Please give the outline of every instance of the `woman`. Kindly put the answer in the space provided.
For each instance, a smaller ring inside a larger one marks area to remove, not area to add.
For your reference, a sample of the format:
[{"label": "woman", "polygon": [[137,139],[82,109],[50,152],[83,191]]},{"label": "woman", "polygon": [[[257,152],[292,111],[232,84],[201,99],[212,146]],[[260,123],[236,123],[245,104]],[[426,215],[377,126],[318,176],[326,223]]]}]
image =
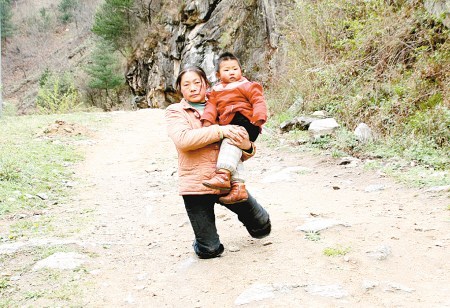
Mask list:
[{"label": "woman", "polygon": [[[215,223],[214,205],[219,202],[221,191],[209,188],[201,184],[215,172],[221,139],[229,138],[232,143],[243,150],[242,160],[246,160],[255,154],[255,146],[249,139],[247,132],[242,127],[231,125],[202,127],[200,118],[205,106],[206,92],[209,85],[205,72],[200,67],[189,67],[181,71],[176,81],[176,87],[183,97],[180,103],[170,105],[166,110],[165,116],[169,138],[173,140],[178,152],[179,192],[183,199],[195,236],[193,247],[199,258],[212,258],[220,256],[224,252],[224,247],[220,242]],[[252,237],[257,238],[262,238],[270,234],[271,225],[268,213],[249,193],[247,201],[235,204],[223,205],[238,215],[238,219],[243,223]]]}]

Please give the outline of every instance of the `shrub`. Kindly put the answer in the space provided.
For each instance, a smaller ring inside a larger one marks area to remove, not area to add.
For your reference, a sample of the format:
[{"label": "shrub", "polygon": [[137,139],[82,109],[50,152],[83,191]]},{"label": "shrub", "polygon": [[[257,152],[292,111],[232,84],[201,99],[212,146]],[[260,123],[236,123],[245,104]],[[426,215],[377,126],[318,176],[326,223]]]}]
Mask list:
[{"label": "shrub", "polygon": [[50,73],[45,75],[45,78],[41,78],[41,83],[36,100],[36,105],[40,112],[48,114],[59,113],[66,113],[75,111],[80,109],[82,103],[80,100],[78,91],[75,87],[71,76],[67,73],[59,75]]},{"label": "shrub", "polygon": [[78,0],[61,0],[59,4],[58,5],[58,10],[60,14],[59,16],[59,20],[64,24],[66,24],[74,20],[74,10],[77,8],[78,4]]},{"label": "shrub", "polygon": [[11,0],[0,0],[0,9],[1,31],[1,39],[2,41],[8,39],[6,38],[12,37],[15,30],[15,28],[11,20],[12,18]]},{"label": "shrub", "polygon": [[0,160],[0,181],[8,181],[12,182],[16,181],[20,179],[20,169],[16,163],[9,161]]}]

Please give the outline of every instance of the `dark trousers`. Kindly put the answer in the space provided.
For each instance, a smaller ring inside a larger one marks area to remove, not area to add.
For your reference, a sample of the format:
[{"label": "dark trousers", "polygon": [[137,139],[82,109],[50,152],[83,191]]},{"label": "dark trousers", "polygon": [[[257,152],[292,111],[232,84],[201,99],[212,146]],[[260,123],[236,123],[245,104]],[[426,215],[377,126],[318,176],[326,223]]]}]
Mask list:
[{"label": "dark trousers", "polygon": [[[193,247],[196,254],[201,258],[212,258],[221,254],[224,249],[220,241],[215,222],[215,216],[214,207],[216,203],[219,203],[218,198],[221,196],[215,195],[183,195],[186,210],[192,226],[195,236]],[[247,229],[250,235],[255,238],[262,238],[268,235],[271,230],[271,225],[269,215],[265,209],[249,194],[248,200],[237,204],[222,205],[237,214],[239,221],[241,221]]]},{"label": "dark trousers", "polygon": [[260,127],[254,125],[244,116],[241,113],[237,112],[230,123],[230,124],[237,125],[241,126],[245,128],[249,135],[249,139],[253,142],[256,140],[261,131]]}]

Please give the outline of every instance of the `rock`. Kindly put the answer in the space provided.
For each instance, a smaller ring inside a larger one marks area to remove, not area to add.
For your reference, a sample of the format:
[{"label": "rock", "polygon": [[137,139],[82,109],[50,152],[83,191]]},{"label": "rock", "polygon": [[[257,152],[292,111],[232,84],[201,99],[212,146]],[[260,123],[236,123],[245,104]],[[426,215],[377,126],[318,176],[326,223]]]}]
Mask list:
[{"label": "rock", "polygon": [[69,269],[74,269],[82,265],[87,260],[87,256],[74,252],[58,252],[50,256],[45,259],[39,261],[33,266],[33,270],[38,270],[43,268],[62,269],[62,270]]},{"label": "rock", "polygon": [[427,11],[432,14],[439,18],[442,18],[442,21],[444,25],[448,28],[450,28],[450,1],[448,0],[425,0],[424,5]]},{"label": "rock", "polygon": [[341,225],[341,226],[350,227],[350,225],[333,219],[314,218],[310,218],[308,219],[307,219],[306,223],[300,226],[295,229],[296,231],[311,232],[316,232],[336,226]]},{"label": "rock", "polygon": [[38,193],[36,196],[43,200],[47,200],[48,199],[48,195],[45,193]]},{"label": "rock", "polygon": [[190,257],[189,258],[184,260],[179,263],[177,267],[180,269],[186,269],[190,267],[194,264],[198,262],[198,260],[196,258]]},{"label": "rock", "polygon": [[134,304],[135,302],[135,300],[131,293],[128,293],[126,299],[125,297],[124,301],[129,304]]},{"label": "rock", "polygon": [[348,296],[348,291],[344,290],[342,286],[336,284],[332,285],[318,285],[310,284],[312,285],[308,285],[305,289],[306,292],[312,294],[327,297],[331,297],[339,299]]},{"label": "rock", "polygon": [[373,289],[378,286],[379,283],[375,281],[365,280],[364,280],[362,284],[363,288],[367,290]]},{"label": "rock", "polygon": [[308,130],[308,129],[310,125],[313,121],[317,120],[317,118],[301,116],[299,116],[285,122],[281,123],[279,127],[282,132],[285,132],[296,129],[301,130]]},{"label": "rock", "polygon": [[134,96],[131,102],[131,104],[133,107],[134,108],[144,109],[149,107],[145,96]]},{"label": "rock", "polygon": [[450,190],[450,185],[445,185],[447,186],[435,186],[425,190],[425,192],[449,192]]},{"label": "rock", "polygon": [[316,111],[311,114],[313,117],[322,119],[327,117],[327,115],[325,111],[323,110],[318,110],[320,111]]},{"label": "rock", "polygon": [[78,240],[68,239],[46,238],[40,238],[42,239],[36,238],[38,239],[33,239],[28,241],[16,242],[10,243],[0,244],[0,255],[5,254],[9,255],[15,253],[23,248],[30,247],[55,246],[53,245],[66,245],[73,244],[82,245],[84,244],[77,241]]},{"label": "rock", "polygon": [[142,274],[138,274],[136,277],[136,278],[138,281],[142,281],[148,278],[149,274],[148,276],[148,273],[140,273]]},{"label": "rock", "polygon": [[332,134],[339,126],[339,125],[334,118],[327,118],[325,119],[313,120],[309,126],[308,130],[313,137],[316,138],[323,136]]},{"label": "rock", "polygon": [[274,287],[270,285],[259,284],[257,283],[255,284],[254,284],[249,288],[240,294],[237,298],[234,303],[236,305],[244,305],[253,302],[275,297],[274,292]]},{"label": "rock", "polygon": [[375,185],[370,185],[365,188],[365,192],[373,192],[380,191],[385,189],[385,185],[381,184],[373,184]]},{"label": "rock", "polygon": [[403,291],[409,293],[411,293],[415,291],[414,289],[410,288],[400,284],[396,283],[389,283],[387,287],[384,291],[387,292]]},{"label": "rock", "polygon": [[360,159],[352,157],[344,157],[339,160],[338,165],[349,165],[353,167],[356,167],[360,161]]},{"label": "rock", "polygon": [[290,112],[292,114],[296,114],[300,112],[304,104],[304,101],[302,97],[300,96],[298,96],[295,100],[293,104],[289,107],[288,112]]},{"label": "rock", "polygon": [[293,176],[297,173],[308,173],[312,171],[312,169],[305,167],[299,166],[296,166],[292,167],[288,167],[276,173],[271,174],[263,178],[262,182],[264,183],[268,183],[285,182],[285,181],[290,182],[296,181],[295,177]]},{"label": "rock", "polygon": [[385,260],[390,254],[391,256],[391,247],[388,245],[382,245],[373,250],[369,251],[366,252],[369,257],[378,260]]},{"label": "rock", "polygon": [[372,131],[368,125],[364,123],[360,123],[356,128],[354,132],[354,133],[356,136],[357,140],[363,143],[366,143],[372,140],[373,140],[373,135]]},{"label": "rock", "polygon": [[187,220],[185,221],[184,221],[177,226],[180,227],[180,228],[190,224],[191,223]]},{"label": "rock", "polygon": [[236,252],[240,251],[240,248],[238,246],[234,245],[230,245],[228,248],[229,251],[232,252]]}]

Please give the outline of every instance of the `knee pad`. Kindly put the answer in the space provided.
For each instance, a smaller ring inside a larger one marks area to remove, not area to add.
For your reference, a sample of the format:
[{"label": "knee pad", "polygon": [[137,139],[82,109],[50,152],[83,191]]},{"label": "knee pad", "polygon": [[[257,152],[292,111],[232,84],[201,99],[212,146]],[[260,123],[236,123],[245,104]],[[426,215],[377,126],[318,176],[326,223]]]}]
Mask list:
[{"label": "knee pad", "polygon": [[269,218],[266,223],[262,226],[258,228],[256,228],[246,227],[250,235],[254,238],[261,239],[269,235],[271,231],[271,222]]},{"label": "knee pad", "polygon": [[199,248],[196,241],[194,241],[193,247],[195,252],[200,259],[208,259],[218,257],[224,252],[224,247],[221,243],[219,246],[216,250],[212,251],[204,251]]}]

